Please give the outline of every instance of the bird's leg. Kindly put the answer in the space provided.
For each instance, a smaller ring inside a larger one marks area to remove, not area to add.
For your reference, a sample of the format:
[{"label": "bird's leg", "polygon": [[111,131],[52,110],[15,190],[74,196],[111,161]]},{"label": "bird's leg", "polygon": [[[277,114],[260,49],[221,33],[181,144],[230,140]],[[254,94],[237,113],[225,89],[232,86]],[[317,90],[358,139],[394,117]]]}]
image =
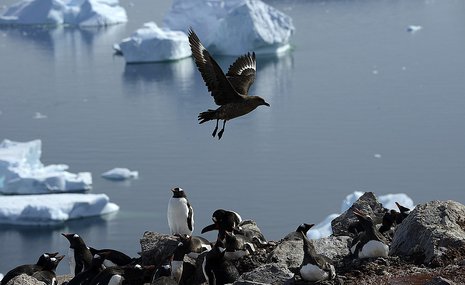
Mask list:
[{"label": "bird's leg", "polygon": [[216,126],[212,134],[213,137],[215,137],[218,129],[218,125],[219,119],[217,119],[216,124]]},{"label": "bird's leg", "polygon": [[226,120],[223,121],[223,126],[219,133],[218,134],[218,139],[221,139],[222,136],[224,131],[225,127]]}]

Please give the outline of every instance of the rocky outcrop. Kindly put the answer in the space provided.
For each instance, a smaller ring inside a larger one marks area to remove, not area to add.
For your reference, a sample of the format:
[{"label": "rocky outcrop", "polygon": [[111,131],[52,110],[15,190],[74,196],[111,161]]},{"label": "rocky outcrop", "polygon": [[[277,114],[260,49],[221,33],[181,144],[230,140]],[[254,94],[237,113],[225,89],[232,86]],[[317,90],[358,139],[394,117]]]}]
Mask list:
[{"label": "rocky outcrop", "polygon": [[294,275],[284,264],[276,263],[272,263],[270,264],[266,264],[259,267],[250,272],[247,272],[241,275],[237,281],[232,284],[236,285],[251,285],[268,284],[272,285],[291,284]]},{"label": "rocky outcrop", "polygon": [[141,247],[141,263],[144,265],[159,265],[165,260],[171,256],[176,248],[179,242],[178,238],[174,236],[161,234],[154,232],[146,231],[140,241]]},{"label": "rocky outcrop", "polygon": [[336,218],[332,220],[331,224],[332,230],[334,236],[351,236],[351,234],[348,230],[349,226],[359,221],[358,220],[352,211],[355,209],[361,210],[370,215],[376,223],[381,223],[385,210],[381,203],[377,199],[373,192],[366,192],[346,211]]},{"label": "rocky outcrop", "polygon": [[413,258],[415,262],[428,264],[434,266],[439,266],[459,260],[465,259],[465,206],[457,202],[451,201],[433,201],[422,205],[418,205],[402,223],[396,229],[391,246],[390,255],[407,256]]}]

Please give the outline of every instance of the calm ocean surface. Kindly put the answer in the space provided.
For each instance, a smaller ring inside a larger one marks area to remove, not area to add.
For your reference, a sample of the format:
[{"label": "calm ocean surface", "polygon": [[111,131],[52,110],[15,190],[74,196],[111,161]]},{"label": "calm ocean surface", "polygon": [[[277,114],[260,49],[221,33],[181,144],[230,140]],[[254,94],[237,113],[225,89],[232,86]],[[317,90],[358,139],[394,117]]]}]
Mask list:
[{"label": "calm ocean surface", "polygon": [[[210,137],[215,122],[198,125],[197,114],[215,105],[191,59],[169,63],[126,65],[123,58],[113,56],[112,45],[130,34],[145,22],[153,20],[160,24],[163,16],[170,5],[169,1],[121,1],[127,9],[130,23],[103,29],[70,29],[0,28],[0,138],[20,141],[43,140],[42,160],[45,164],[66,163],[72,172],[89,171],[93,173],[93,193],[106,193],[122,210],[110,217],[72,221],[61,227],[25,228],[0,225],[0,272],[5,273],[17,265],[34,262],[45,250],[67,253],[68,243],[60,232],[77,232],[92,246],[115,248],[135,257],[140,249],[139,238],[148,230],[167,233],[166,209],[171,187],[182,186],[187,193],[195,212],[196,235],[209,222],[212,212],[218,208],[235,209],[245,218],[255,219],[268,239],[279,239],[302,222],[317,223],[329,214],[338,212],[343,198],[354,191],[373,191],[378,194],[405,192],[417,203],[437,199],[453,199],[465,204],[465,0],[291,1],[267,1],[293,17],[296,28],[292,52],[280,57],[258,57],[258,75],[250,93],[262,96],[271,104],[271,108],[262,107],[247,116],[228,122],[223,138],[219,141]],[[101,178],[100,174],[114,167],[127,167],[140,172],[140,179],[116,184]],[[217,57],[221,66],[228,67],[235,57]],[[413,34],[406,31],[408,25],[422,25],[423,29]],[[64,261],[58,268],[58,273],[68,273],[68,267]],[[33,119],[37,111],[47,118]]]}]

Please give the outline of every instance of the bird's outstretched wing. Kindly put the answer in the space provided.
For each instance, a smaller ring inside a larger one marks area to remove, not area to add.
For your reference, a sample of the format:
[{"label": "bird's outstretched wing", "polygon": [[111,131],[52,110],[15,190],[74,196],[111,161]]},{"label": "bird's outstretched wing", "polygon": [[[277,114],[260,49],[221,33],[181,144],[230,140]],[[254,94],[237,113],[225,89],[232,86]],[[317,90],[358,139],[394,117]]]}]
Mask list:
[{"label": "bird's outstretched wing", "polygon": [[226,75],[229,80],[237,92],[244,95],[248,95],[248,91],[250,87],[254,82],[256,75],[256,59],[254,51],[252,54],[248,53],[237,58],[235,62],[230,66],[228,71]]},{"label": "bird's outstretched wing", "polygon": [[227,78],[215,60],[211,56],[204,46],[203,46],[198,37],[192,29],[189,29],[188,36],[190,45],[195,62],[211,94],[214,98],[215,103],[218,105],[223,105],[242,100],[242,98],[236,91]]}]

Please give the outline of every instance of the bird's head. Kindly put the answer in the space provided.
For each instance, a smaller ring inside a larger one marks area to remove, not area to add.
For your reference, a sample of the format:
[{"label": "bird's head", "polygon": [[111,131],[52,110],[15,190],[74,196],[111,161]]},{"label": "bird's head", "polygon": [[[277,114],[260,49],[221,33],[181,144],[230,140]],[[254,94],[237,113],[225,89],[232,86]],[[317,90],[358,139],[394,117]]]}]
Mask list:
[{"label": "bird's head", "polygon": [[271,105],[268,103],[262,98],[258,96],[251,96],[249,97],[254,103],[256,107],[257,105],[257,107],[261,105],[264,105],[269,107]]}]

